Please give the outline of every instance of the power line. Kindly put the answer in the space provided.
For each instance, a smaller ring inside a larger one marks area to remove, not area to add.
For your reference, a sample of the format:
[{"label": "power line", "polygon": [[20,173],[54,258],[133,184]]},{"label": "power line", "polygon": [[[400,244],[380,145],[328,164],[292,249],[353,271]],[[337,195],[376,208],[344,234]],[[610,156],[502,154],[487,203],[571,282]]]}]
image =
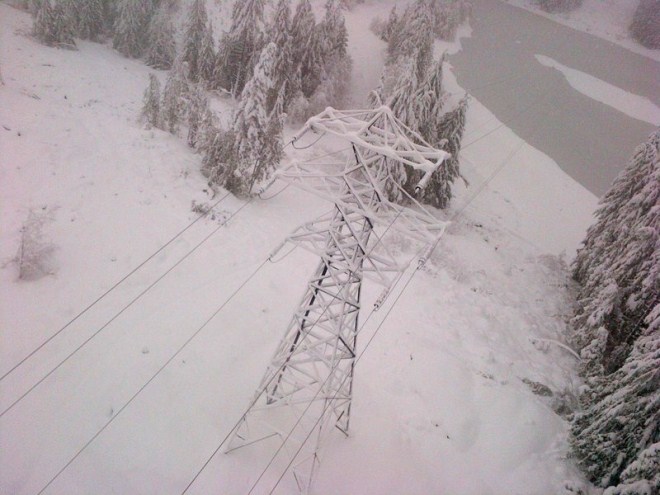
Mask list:
[{"label": "power line", "polygon": [[[207,212],[201,214],[169,240],[157,250],[143,261],[97,298],[63,326],[34,349],[0,377],[0,382],[12,373],[67,328],[98,303],[120,285],[141,268],[166,248],[207,214]],[[212,205],[208,211],[212,210],[221,202],[228,197],[230,193],[227,193]]]},{"label": "power line", "polygon": [[230,220],[255,199],[252,197],[236,210],[223,222],[213,230],[191,249],[173,265],[142,291],[83,342],[71,352],[44,376],[35,383],[24,393],[9,406],[0,413],[0,418],[3,416],[20,402],[79,351],[98,335],[153,287],[157,284],[178,266],[225,225]]},{"label": "power line", "polygon": [[256,275],[268,261],[268,257],[257,266],[257,267],[221,305],[217,308],[211,316],[207,318],[204,322],[152,376],[117,412],[112,418],[108,420],[86,444],[81,448],[77,452],[38,493],[37,495],[41,495],[81,454],[85,450],[89,447],[110,424],[128,407],[149,384],[153,382],[156,378],[183,350],[189,343],[197,337],[200,333],[226,306]]},{"label": "power line", "polygon": [[[285,362],[273,373],[268,381],[263,385],[239,419],[233,426],[188,484],[180,495],[185,495],[194,483],[238,427],[258,400],[281,371],[286,367],[287,363]],[[405,209],[401,208],[380,236],[377,236],[377,240],[372,246],[369,252],[370,255],[382,241],[384,237]],[[313,324],[308,327],[307,334],[313,329],[323,316],[330,306],[328,305],[321,313]],[[286,442],[285,439],[253,487],[256,485]],[[374,306],[361,326],[358,335],[371,317],[377,308]],[[295,428],[306,412],[309,408],[309,404],[303,413],[296,423]],[[394,286],[399,282],[400,276],[395,281]],[[284,257],[288,256],[293,250],[292,248]],[[333,299],[337,299],[337,295],[333,295]],[[305,341],[301,338],[299,342]]]}]

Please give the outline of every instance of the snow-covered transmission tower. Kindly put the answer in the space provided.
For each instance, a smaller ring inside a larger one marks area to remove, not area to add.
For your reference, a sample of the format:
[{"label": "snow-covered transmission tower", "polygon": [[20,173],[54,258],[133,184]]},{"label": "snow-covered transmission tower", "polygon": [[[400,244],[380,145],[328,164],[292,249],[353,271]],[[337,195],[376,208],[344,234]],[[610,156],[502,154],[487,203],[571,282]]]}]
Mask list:
[{"label": "snow-covered transmission tower", "polygon": [[[291,466],[300,493],[308,493],[319,460],[319,450],[324,436],[336,427],[347,436],[350,422],[354,367],[357,355],[358,317],[361,307],[361,287],[363,278],[372,279],[385,287],[375,304],[379,306],[411,260],[396,260],[383,239],[384,234],[395,232],[424,246],[432,246],[447,226],[422,207],[395,182],[391,170],[404,164],[424,172],[418,187],[423,188],[433,173],[449,155],[428,145],[423,139],[396,119],[387,106],[373,110],[357,111],[339,111],[329,108],[309,120],[297,136],[310,132],[336,136],[348,142],[346,163],[328,162],[292,163],[277,172],[275,177],[334,202],[333,212],[297,228],[285,241],[302,247],[320,256],[320,261],[263,378],[250,408],[235,430],[228,447],[228,452],[268,439],[276,446],[275,454],[286,458],[286,466]],[[394,192],[407,198],[407,207],[391,202],[388,198]]]}]

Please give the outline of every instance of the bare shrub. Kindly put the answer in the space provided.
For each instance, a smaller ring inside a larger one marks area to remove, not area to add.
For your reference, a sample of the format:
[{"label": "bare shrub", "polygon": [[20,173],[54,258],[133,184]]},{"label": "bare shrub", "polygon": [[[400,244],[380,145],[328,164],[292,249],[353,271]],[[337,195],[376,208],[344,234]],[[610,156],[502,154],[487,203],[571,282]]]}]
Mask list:
[{"label": "bare shrub", "polygon": [[19,269],[19,279],[29,281],[36,280],[55,272],[55,265],[53,257],[55,246],[50,242],[46,238],[43,231],[46,224],[53,219],[47,211],[36,213],[30,210],[21,230],[21,242],[15,260]]}]

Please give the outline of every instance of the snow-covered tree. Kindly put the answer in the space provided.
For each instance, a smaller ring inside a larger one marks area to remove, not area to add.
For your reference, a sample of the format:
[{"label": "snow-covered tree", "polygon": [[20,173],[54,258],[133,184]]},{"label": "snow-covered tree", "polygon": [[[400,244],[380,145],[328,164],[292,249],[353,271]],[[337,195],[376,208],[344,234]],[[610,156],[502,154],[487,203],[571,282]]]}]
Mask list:
[{"label": "snow-covered tree", "polygon": [[418,86],[415,97],[415,112],[418,122],[418,131],[425,140],[432,145],[435,145],[443,138],[438,136],[438,127],[443,118],[443,109],[445,96],[442,84],[443,74],[443,66],[446,59],[446,53],[444,53],[436,63],[424,81]]},{"label": "snow-covered tree", "polygon": [[207,133],[206,138],[208,144],[203,147],[202,172],[209,180],[209,185],[224,184],[227,173],[236,161],[235,146],[234,148],[235,136],[232,130],[224,130],[219,126],[215,125],[207,128]]},{"label": "snow-covered tree", "polygon": [[168,77],[163,94],[161,106],[161,118],[164,128],[168,131],[173,134],[177,133],[182,120],[185,114],[185,103],[189,89],[186,74],[188,70],[186,62],[177,59]]},{"label": "snow-covered tree", "polygon": [[572,447],[578,462],[592,481],[603,487],[612,487],[605,492],[609,495],[646,494],[658,493],[660,486],[660,306],[656,292],[656,303],[642,323],[643,330],[632,346],[632,350],[621,367],[614,374],[596,377],[589,379],[590,389],[580,398],[584,410],[577,414],[572,429]]},{"label": "snow-covered tree", "polygon": [[212,23],[209,22],[208,26],[205,31],[202,43],[199,61],[199,80],[204,81],[207,86],[210,86],[213,76],[216,58],[215,46]]},{"label": "snow-covered tree", "polygon": [[243,0],[235,3],[232,13],[232,23],[229,31],[223,38],[219,47],[214,79],[215,86],[222,87],[229,91],[235,96],[240,95],[246,82],[250,77],[253,67],[263,43],[263,28],[264,0]]},{"label": "snow-covered tree", "polygon": [[270,120],[266,107],[269,94],[273,87],[272,73],[277,54],[277,49],[274,43],[269,43],[262,51],[252,76],[245,86],[240,99],[240,103],[236,113],[233,125],[233,130],[235,137],[234,147],[236,155],[236,160],[227,171],[224,180],[224,184],[227,189],[238,195],[246,195],[250,194],[252,186],[268,177],[272,172],[276,164],[270,161],[271,139],[276,138],[268,134]]},{"label": "snow-covered tree", "polygon": [[276,90],[271,93],[271,97],[269,103],[269,108],[273,107],[281,88],[284,88],[284,108],[287,108],[290,101],[293,96],[292,92],[295,88],[294,82],[296,75],[295,66],[293,58],[293,43],[291,33],[291,15],[290,0],[279,0],[270,25],[268,29],[268,38],[270,42],[274,43],[277,48],[277,57],[273,71],[274,87]]},{"label": "snow-covered tree", "polygon": [[48,46],[54,46],[75,47],[75,43],[73,37],[73,28],[71,19],[66,14],[64,5],[60,1],[53,3],[49,0],[43,0],[37,11],[33,27],[33,33],[35,37]]},{"label": "snow-covered tree", "polygon": [[157,69],[168,70],[171,68],[176,56],[176,44],[174,36],[174,27],[170,15],[162,6],[152,18],[149,25],[146,59],[147,65]]},{"label": "snow-covered tree", "polygon": [[324,18],[320,25],[320,48],[324,59],[328,59],[332,57],[345,57],[348,43],[348,35],[344,17],[342,11],[342,5],[340,0],[327,0],[325,6],[325,13]]},{"label": "snow-covered tree", "polygon": [[160,104],[161,94],[160,83],[157,77],[153,74],[149,74],[149,84],[144,94],[143,102],[142,117],[149,127],[161,127],[161,119]]},{"label": "snow-covered tree", "polygon": [[208,35],[207,31],[208,27],[208,17],[206,11],[204,0],[194,0],[190,6],[188,14],[183,42],[182,53],[182,58],[188,65],[189,74],[187,74],[190,81],[194,82],[198,82],[200,78],[202,49],[205,39]]},{"label": "snow-covered tree", "polygon": [[75,0],[71,2],[72,10],[72,14],[75,20],[75,32],[78,37],[94,41],[98,40],[104,29],[104,8],[102,0]]},{"label": "snow-covered tree", "polygon": [[307,99],[314,93],[320,82],[321,74],[323,67],[323,59],[322,48],[316,28],[316,21],[309,0],[300,0],[298,4],[293,18],[291,31],[293,50],[293,59],[296,66],[300,71],[300,86],[303,94]]},{"label": "snow-covered tree", "polygon": [[[464,133],[468,103],[467,94],[458,104],[456,108],[442,116],[436,127],[436,138],[431,144],[447,151],[451,156],[441,164],[439,168],[432,174],[431,179],[422,195],[423,201],[439,208],[447,208],[452,197],[451,185],[460,175],[459,160],[462,138]],[[408,188],[411,192],[416,184],[409,184]]]},{"label": "snow-covered tree", "polygon": [[398,46],[399,40],[394,39],[398,37],[400,28],[399,18],[396,5],[394,5],[391,10],[384,30],[382,36],[383,41],[388,42],[388,47],[392,39],[392,46]]},{"label": "snow-covered tree", "polygon": [[574,320],[576,328],[575,343],[579,348],[584,348],[593,340],[601,327],[605,327],[608,341],[606,353],[587,361],[602,364],[604,372],[611,373],[621,365],[639,330],[634,323],[642,317],[638,308],[647,306],[650,293],[650,281],[644,282],[645,274],[649,273],[656,247],[659,216],[658,199],[660,192],[659,180],[658,147],[660,143],[660,131],[656,131],[647,142],[637,148],[628,166],[615,180],[610,190],[605,194],[596,213],[597,221],[588,231],[583,247],[579,250],[573,265],[573,276],[583,286],[578,296],[580,301]]},{"label": "snow-covered tree", "polygon": [[[660,129],[644,144],[637,148],[627,167],[615,180],[611,188],[604,196],[596,213],[596,223],[590,228],[573,264],[573,276],[580,284],[577,307],[572,323],[574,328],[573,343],[581,352],[581,373],[587,385],[581,397],[583,411],[577,415],[572,429],[573,445],[578,461],[592,480],[603,487],[611,486],[607,494],[652,493],[658,489],[658,477],[648,471],[658,450],[654,446],[660,439]],[[643,486],[651,487],[645,492]]]},{"label": "snow-covered tree", "polygon": [[115,21],[113,43],[113,47],[125,56],[135,58],[140,57],[143,53],[146,45],[149,22],[153,13],[153,5],[151,0],[120,0],[118,11],[118,15]]},{"label": "snow-covered tree", "polygon": [[655,49],[660,48],[660,0],[641,0],[634,14],[629,30],[632,35],[639,43],[648,48]]},{"label": "snow-covered tree", "polygon": [[201,86],[197,85],[190,90],[187,102],[187,115],[188,131],[187,142],[190,147],[194,149],[198,149],[202,135],[202,129],[209,112],[209,102],[205,92]]}]

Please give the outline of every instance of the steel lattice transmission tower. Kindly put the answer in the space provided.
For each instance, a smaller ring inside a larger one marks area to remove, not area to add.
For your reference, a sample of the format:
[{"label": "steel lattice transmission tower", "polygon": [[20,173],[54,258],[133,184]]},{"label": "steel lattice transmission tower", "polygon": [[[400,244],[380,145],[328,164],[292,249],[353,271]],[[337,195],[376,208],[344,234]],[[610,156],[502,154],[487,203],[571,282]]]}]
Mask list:
[{"label": "steel lattice transmission tower", "polygon": [[[335,428],[347,435],[350,421],[354,367],[357,354],[358,318],[361,307],[361,286],[364,278],[371,278],[385,287],[376,304],[381,305],[393,284],[411,261],[395,259],[382,237],[389,232],[396,232],[423,245],[431,246],[448,225],[433,216],[396,184],[391,175],[391,168],[403,164],[425,172],[420,188],[449,154],[433,148],[395,118],[387,106],[375,110],[342,112],[330,108],[309,120],[297,137],[309,132],[334,135],[348,142],[348,156],[345,163],[293,163],[276,172],[276,177],[334,202],[333,212],[300,227],[284,241],[298,245],[320,256],[320,262],[308,283],[305,292],[258,388],[252,405],[235,430],[227,452],[268,439],[280,447],[274,452],[293,464],[293,473],[299,490],[304,494],[309,490],[319,459],[319,450],[323,436]],[[388,196],[394,190],[407,197],[407,207],[389,201]]]}]

